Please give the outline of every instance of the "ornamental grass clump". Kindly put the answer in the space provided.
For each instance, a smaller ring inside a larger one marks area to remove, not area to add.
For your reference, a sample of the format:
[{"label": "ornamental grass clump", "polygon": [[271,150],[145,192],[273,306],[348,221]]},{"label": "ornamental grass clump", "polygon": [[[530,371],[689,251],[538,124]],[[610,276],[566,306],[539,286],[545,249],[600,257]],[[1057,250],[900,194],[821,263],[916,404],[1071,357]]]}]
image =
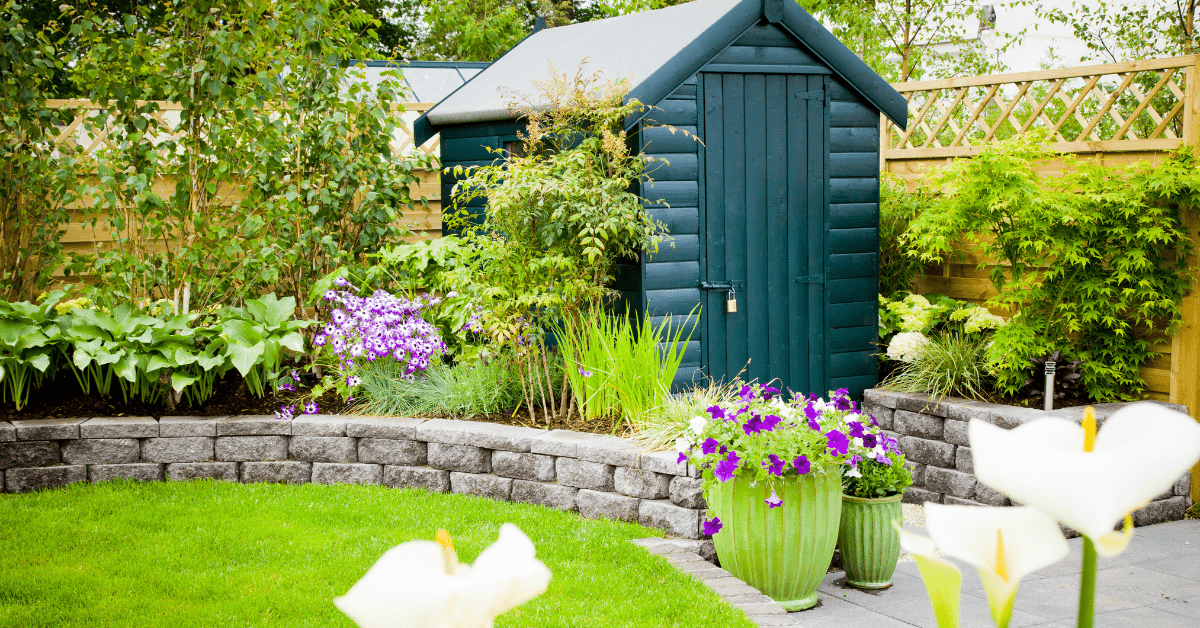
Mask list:
[{"label": "ornamental grass clump", "polygon": [[[827,473],[826,466],[832,464],[846,466],[845,477],[862,478],[859,465],[868,459],[882,465],[895,465],[900,452],[897,441],[883,433],[874,417],[862,414],[845,389],[836,390],[828,402],[814,395],[794,395],[790,401],[784,401],[777,388],[755,384],[741,387],[736,403],[712,405],[707,411],[708,416],[693,417],[688,435],[678,440],[679,462],[689,461],[702,467],[705,489],[741,477],[750,477],[756,482],[767,482],[772,494],[764,501],[770,509],[783,504],[774,489],[776,483],[790,477]],[[703,523],[705,535],[716,534],[723,524],[716,517]]]}]

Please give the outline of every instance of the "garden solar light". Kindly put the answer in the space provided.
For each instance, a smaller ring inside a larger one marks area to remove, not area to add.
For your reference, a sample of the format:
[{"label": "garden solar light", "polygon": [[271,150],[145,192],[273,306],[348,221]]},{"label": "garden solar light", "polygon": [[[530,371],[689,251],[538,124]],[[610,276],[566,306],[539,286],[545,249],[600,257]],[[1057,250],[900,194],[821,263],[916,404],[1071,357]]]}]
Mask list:
[{"label": "garden solar light", "polygon": [[334,600],[335,605],[361,628],[490,628],[495,617],[545,592],[551,576],[549,569],[536,558],[533,543],[514,525],[506,523],[501,526],[498,540],[482,552],[472,566],[460,563],[449,535],[444,529],[438,532],[436,541],[410,541],[389,549],[345,595]]}]

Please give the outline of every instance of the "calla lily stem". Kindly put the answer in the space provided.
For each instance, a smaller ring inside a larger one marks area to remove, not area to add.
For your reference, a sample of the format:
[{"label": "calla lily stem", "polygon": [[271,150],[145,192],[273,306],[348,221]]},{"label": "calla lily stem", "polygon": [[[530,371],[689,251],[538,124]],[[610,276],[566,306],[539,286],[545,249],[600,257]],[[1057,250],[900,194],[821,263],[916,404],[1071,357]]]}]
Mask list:
[{"label": "calla lily stem", "polygon": [[1093,628],[1094,618],[1095,592],[1097,565],[1097,552],[1093,541],[1084,535],[1083,540],[1083,559],[1077,628]]}]

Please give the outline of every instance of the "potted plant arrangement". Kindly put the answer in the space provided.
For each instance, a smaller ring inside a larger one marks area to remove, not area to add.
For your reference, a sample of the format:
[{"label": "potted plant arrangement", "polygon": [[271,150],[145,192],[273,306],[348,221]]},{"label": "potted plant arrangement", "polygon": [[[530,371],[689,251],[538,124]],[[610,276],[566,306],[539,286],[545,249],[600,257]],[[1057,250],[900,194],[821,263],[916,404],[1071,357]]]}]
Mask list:
[{"label": "potted plant arrangement", "polygon": [[873,426],[869,429],[861,429],[854,440],[865,448],[873,448],[874,454],[854,462],[843,476],[842,514],[838,542],[842,564],[845,570],[847,584],[858,588],[876,589],[889,587],[900,553],[900,541],[898,527],[904,525],[901,502],[904,492],[912,483],[911,473],[904,465],[905,459],[894,440],[881,433]]},{"label": "potted plant arrangement", "polygon": [[703,469],[704,492],[711,518],[703,523],[703,533],[712,536],[722,566],[732,574],[762,591],[789,611],[808,609],[817,603],[817,589],[830,564],[837,539],[842,508],[842,469],[875,454],[855,433],[866,429],[868,418],[858,414],[845,389],[837,390],[827,402],[813,395],[784,400],[775,387],[753,385],[743,387],[736,402],[708,407],[708,416],[693,417],[687,436],[677,441],[681,461],[689,460]]}]

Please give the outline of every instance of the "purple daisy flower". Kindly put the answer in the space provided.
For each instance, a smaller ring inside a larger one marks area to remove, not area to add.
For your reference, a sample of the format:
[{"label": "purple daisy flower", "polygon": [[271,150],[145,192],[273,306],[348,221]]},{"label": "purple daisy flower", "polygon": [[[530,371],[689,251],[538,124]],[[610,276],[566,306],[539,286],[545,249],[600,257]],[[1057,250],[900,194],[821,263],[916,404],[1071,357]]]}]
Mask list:
[{"label": "purple daisy flower", "polygon": [[798,475],[804,475],[810,472],[811,468],[811,464],[805,455],[800,455],[792,461]]},{"label": "purple daisy flower", "polygon": [[777,495],[774,489],[772,489],[772,493],[768,498],[764,500],[767,505],[771,508],[775,508],[782,505],[782,501]]},{"label": "purple daisy flower", "polygon": [[719,518],[715,517],[711,520],[702,522],[702,534],[705,536],[712,536],[719,532],[723,525]]},{"label": "purple daisy flower", "polygon": [[834,454],[839,456],[844,455],[848,452],[849,446],[849,440],[844,434],[837,430],[832,430],[825,434],[828,443],[828,447]]},{"label": "purple daisy flower", "polygon": [[304,404],[304,414],[316,414],[319,412],[319,408],[318,404],[314,401],[309,401]]}]

